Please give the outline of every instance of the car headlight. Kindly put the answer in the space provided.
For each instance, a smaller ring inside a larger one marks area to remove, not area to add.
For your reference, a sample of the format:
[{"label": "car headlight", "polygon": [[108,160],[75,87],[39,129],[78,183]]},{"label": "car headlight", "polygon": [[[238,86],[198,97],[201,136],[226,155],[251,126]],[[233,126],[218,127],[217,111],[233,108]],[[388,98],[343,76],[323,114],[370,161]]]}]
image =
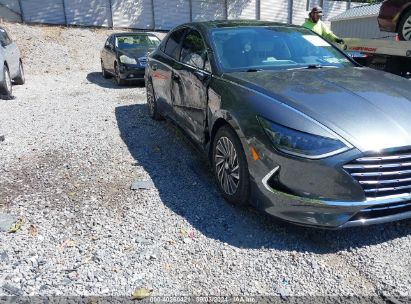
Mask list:
[{"label": "car headlight", "polygon": [[125,55],[121,55],[120,58],[120,62],[126,64],[137,64],[137,60],[135,58],[131,58]]},{"label": "car headlight", "polygon": [[331,133],[330,138],[303,132],[292,129],[272,122],[258,116],[258,119],[268,137],[270,138],[275,148],[285,153],[297,156],[314,159],[322,158],[338,154],[351,149],[352,147],[335,138],[331,138]]}]

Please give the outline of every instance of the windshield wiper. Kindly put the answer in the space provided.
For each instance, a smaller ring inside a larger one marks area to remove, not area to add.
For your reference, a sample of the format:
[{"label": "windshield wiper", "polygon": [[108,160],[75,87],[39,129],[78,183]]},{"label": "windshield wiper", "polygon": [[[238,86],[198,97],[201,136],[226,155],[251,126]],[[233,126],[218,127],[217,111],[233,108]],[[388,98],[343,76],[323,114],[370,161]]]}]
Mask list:
[{"label": "windshield wiper", "polygon": [[311,64],[313,65],[309,65],[305,68],[310,69],[316,69],[324,67],[323,66],[319,64]]},{"label": "windshield wiper", "polygon": [[252,68],[250,69],[249,69],[245,72],[256,72],[264,70],[262,69],[258,69]]},{"label": "windshield wiper", "polygon": [[329,68],[338,68],[337,66],[329,65],[313,64],[311,64],[306,66],[300,67],[287,69],[287,70],[291,70],[308,69],[312,69]]}]

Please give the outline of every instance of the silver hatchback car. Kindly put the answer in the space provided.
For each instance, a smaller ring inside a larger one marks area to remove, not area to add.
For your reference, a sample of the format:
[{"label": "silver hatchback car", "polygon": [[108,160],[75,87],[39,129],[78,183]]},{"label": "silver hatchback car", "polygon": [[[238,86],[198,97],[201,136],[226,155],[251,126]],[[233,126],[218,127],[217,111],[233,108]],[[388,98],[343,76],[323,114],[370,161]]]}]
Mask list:
[{"label": "silver hatchback car", "polygon": [[10,38],[10,36],[5,29],[0,27],[0,95],[7,97],[12,96],[12,83],[17,84],[24,84],[25,80],[23,65],[21,58],[21,55],[16,43]]}]

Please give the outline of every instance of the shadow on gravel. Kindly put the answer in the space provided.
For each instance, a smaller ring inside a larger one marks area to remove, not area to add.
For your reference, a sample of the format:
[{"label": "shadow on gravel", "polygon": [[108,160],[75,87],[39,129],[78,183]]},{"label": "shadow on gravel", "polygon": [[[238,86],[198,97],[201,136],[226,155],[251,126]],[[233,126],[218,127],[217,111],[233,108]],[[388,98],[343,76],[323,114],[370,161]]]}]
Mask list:
[{"label": "shadow on gravel", "polygon": [[121,136],[135,160],[137,166],[141,166],[147,171],[159,192],[162,202],[175,213],[183,217],[200,232],[206,236],[239,248],[273,248],[279,250],[320,253],[331,253],[343,250],[351,250],[357,248],[380,243],[408,235],[411,230],[411,221],[405,221],[382,225],[333,231],[334,230],[321,230],[296,226],[279,221],[252,208],[240,209],[227,204],[219,194],[207,160],[177,128],[165,121],[158,122],[153,120],[148,116],[145,105],[131,105],[116,107],[116,117]]},{"label": "shadow on gravel", "polygon": [[101,72],[92,72],[87,75],[87,80],[92,83],[96,84],[101,87],[105,88],[116,89],[124,89],[132,87],[144,87],[145,85],[144,81],[134,81],[130,82],[123,86],[118,86],[114,79],[115,78],[106,79],[102,76]]}]

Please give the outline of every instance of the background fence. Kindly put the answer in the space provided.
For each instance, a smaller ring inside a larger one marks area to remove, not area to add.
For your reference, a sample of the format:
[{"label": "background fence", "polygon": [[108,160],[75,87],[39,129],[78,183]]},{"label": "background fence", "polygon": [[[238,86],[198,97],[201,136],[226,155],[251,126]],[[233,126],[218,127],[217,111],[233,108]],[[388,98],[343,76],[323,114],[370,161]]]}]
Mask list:
[{"label": "background fence", "polygon": [[340,1],[317,0],[0,0],[0,17],[8,20],[35,23],[75,25],[158,30],[167,30],[179,24],[186,22],[219,19],[256,19],[281,22],[286,22],[301,25],[307,16],[307,11],[312,5],[317,4],[322,5],[324,12],[324,21],[345,11],[355,3]]}]

